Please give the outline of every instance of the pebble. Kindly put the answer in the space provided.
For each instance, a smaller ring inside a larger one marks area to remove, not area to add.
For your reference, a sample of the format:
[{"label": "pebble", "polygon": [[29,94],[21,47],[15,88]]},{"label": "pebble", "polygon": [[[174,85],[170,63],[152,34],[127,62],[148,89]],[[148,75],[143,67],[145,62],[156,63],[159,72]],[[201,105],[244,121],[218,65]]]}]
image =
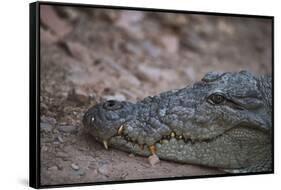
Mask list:
[{"label": "pebble", "polygon": [[61,126],[58,126],[58,130],[61,132],[75,134],[78,132],[78,127],[70,125],[65,125]]},{"label": "pebble", "polygon": [[77,174],[80,176],[84,176],[86,174],[85,171],[81,170],[77,171]]},{"label": "pebble", "polygon": [[63,170],[63,166],[61,165],[59,165],[57,166],[59,170]]},{"label": "pebble", "polygon": [[124,101],[126,100],[126,97],[122,94],[116,93],[118,94],[112,95],[108,95],[103,97],[107,100],[111,100]]},{"label": "pebble", "polygon": [[60,132],[56,129],[54,129],[53,132],[54,134],[58,134]]},{"label": "pebble", "polygon": [[[52,6],[42,6],[42,12],[40,16],[40,19],[43,24],[52,31],[58,36],[61,37],[67,34],[73,30],[72,25],[71,25],[64,19],[60,17],[59,16],[56,11]],[[53,19],[50,19],[51,18]]]},{"label": "pebble", "polygon": [[108,175],[109,173],[109,167],[107,165],[103,165],[98,168],[98,172],[102,174],[103,175]]},{"label": "pebble", "polygon": [[132,152],[131,154],[127,155],[132,158],[132,157],[136,157],[135,156]]},{"label": "pebble", "polygon": [[77,149],[81,151],[89,151],[91,149],[87,146],[85,147],[78,147]]},{"label": "pebble", "polygon": [[169,53],[177,53],[179,48],[179,40],[177,36],[171,35],[163,35],[160,39],[162,44]]},{"label": "pebble", "polygon": [[53,128],[51,124],[47,123],[40,123],[40,127],[41,131],[46,132],[44,133],[51,132],[52,131],[52,127]]},{"label": "pebble", "polygon": [[151,66],[144,64],[140,64],[138,67],[139,74],[138,74],[142,79],[147,80],[154,82],[162,81],[171,82],[179,80],[179,76],[177,71],[158,67]]},{"label": "pebble", "polygon": [[61,136],[59,136],[57,137],[60,142],[63,143],[64,142]]},{"label": "pebble", "polygon": [[46,152],[48,149],[48,147],[47,146],[43,146],[42,149],[42,151]]},{"label": "pebble", "polygon": [[68,98],[69,100],[77,102],[82,104],[86,104],[88,103],[90,99],[89,96],[84,90],[80,89],[76,88],[78,89],[73,89],[69,92],[68,93]]},{"label": "pebble", "polygon": [[69,156],[67,154],[62,152],[59,152],[55,155],[58,157],[65,158]]},{"label": "pebble", "polygon": [[126,178],[128,175],[127,171],[125,174],[124,172],[121,176],[121,179],[124,179],[122,180],[126,179]]},{"label": "pebble", "polygon": [[77,164],[73,163],[71,165],[72,169],[76,170],[76,171],[80,169],[80,168]]},{"label": "pebble", "polygon": [[56,166],[52,166],[48,168],[48,170],[53,171],[57,171],[58,169],[58,167]]},{"label": "pebble", "polygon": [[138,70],[142,78],[143,78],[147,80],[155,81],[159,81],[161,77],[161,69],[159,68],[149,66],[144,64],[140,64],[138,67]]},{"label": "pebble", "polygon": [[154,154],[150,156],[149,155],[148,160],[151,166],[155,166],[156,164],[160,162],[160,161],[159,157],[155,154]]},{"label": "pebble", "polygon": [[43,116],[42,115],[41,120],[43,123],[49,123],[53,125],[57,123],[55,122],[57,122],[55,118]]}]

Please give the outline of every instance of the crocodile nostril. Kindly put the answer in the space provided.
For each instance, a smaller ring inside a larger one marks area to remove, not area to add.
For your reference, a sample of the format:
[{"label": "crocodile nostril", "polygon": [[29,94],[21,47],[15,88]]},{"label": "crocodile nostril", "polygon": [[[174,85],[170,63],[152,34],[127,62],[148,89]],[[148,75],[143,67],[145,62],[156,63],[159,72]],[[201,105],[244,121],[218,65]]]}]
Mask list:
[{"label": "crocodile nostril", "polygon": [[109,100],[107,103],[108,108],[109,107],[112,107],[117,103],[113,100]]},{"label": "crocodile nostril", "polygon": [[103,106],[104,109],[110,110],[114,110],[122,108],[122,106],[121,102],[119,102],[114,100],[110,100],[106,102],[105,102]]}]

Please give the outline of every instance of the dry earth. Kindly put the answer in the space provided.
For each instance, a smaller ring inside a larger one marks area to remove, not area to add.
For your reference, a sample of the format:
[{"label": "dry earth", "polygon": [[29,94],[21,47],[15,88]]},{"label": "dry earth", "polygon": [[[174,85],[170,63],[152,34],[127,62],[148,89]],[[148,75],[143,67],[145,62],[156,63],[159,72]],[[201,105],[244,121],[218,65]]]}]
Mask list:
[{"label": "dry earth", "polygon": [[266,19],[174,14],[163,13],[81,8],[42,6],[40,34],[41,42],[41,92],[40,96],[41,126],[41,185],[48,185],[138,179],[162,178],[167,177],[218,174],[222,172],[215,169],[163,161],[152,167],[146,158],[129,154],[113,149],[106,150],[90,136],[84,132],[81,120],[85,111],[98,102],[109,99],[136,101],[150,95],[155,95],[164,91],[183,87],[202,78],[207,71],[237,71],[245,69],[257,74],[271,73],[271,21]]}]

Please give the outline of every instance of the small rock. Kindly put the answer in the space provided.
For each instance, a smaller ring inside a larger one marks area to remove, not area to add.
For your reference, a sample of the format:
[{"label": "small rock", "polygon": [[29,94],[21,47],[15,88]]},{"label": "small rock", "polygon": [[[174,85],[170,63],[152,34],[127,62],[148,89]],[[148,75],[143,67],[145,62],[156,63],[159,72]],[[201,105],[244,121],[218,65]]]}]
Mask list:
[{"label": "small rock", "polygon": [[63,16],[61,17],[64,17],[73,22],[74,21],[76,21],[79,17],[79,12],[71,7],[64,7],[64,9],[61,9],[59,13],[61,15]]},{"label": "small rock", "polygon": [[54,129],[53,132],[54,134],[58,134],[60,132],[56,129]]},{"label": "small rock", "polygon": [[78,127],[76,126],[69,125],[65,125],[63,126],[58,126],[58,130],[61,132],[75,134],[78,132]]},{"label": "small rock", "polygon": [[84,176],[86,174],[85,171],[81,170],[77,171],[77,174],[80,176]]},{"label": "small rock", "polygon": [[41,131],[46,132],[44,133],[51,132],[52,131],[52,127],[53,128],[51,124],[47,123],[40,123],[40,127]]},{"label": "small rock", "polygon": [[140,55],[142,53],[141,49],[139,45],[136,45],[132,43],[126,43],[125,46],[126,50],[131,53],[133,54]]},{"label": "small rock", "polygon": [[136,157],[135,156],[132,152],[131,154],[127,155],[132,158],[132,157]]},{"label": "small rock", "polygon": [[139,74],[138,72],[139,77],[145,80],[147,80],[155,82],[163,81],[170,82],[177,81],[179,78],[178,72],[174,70],[159,68],[161,67],[154,67],[144,64],[140,64],[138,67]]},{"label": "small rock", "polygon": [[64,47],[68,52],[71,56],[77,59],[82,62],[86,63],[90,63],[91,61],[91,54],[88,48],[83,45],[80,43],[78,42],[65,41],[61,42],[62,47]]},{"label": "small rock", "polygon": [[143,47],[149,55],[155,58],[159,56],[161,54],[161,50],[160,48],[149,41],[144,41],[142,45],[143,45]]},{"label": "small rock", "polygon": [[64,158],[68,157],[68,154],[62,152],[58,152],[56,155],[57,157]]},{"label": "small rock", "polygon": [[62,160],[65,161],[69,161],[71,160],[67,157],[62,157]]},{"label": "small rock", "polygon": [[147,80],[158,81],[160,80],[161,74],[161,69],[159,68],[149,66],[144,64],[140,64],[138,67],[139,73],[140,71],[141,78],[143,78]]},{"label": "small rock", "polygon": [[141,12],[134,11],[122,11],[118,18],[117,19],[115,23],[116,26],[121,28],[125,30],[128,33],[134,35],[134,37],[136,37],[141,38],[143,35],[141,31],[140,25],[137,23],[139,23],[143,20],[144,16],[145,15]]},{"label": "small rock", "polygon": [[126,84],[127,86],[127,84],[136,86],[140,86],[141,84],[140,80],[135,76],[132,74],[128,72],[128,73],[125,74],[120,76],[119,81],[120,79],[120,83],[124,84],[124,85]]},{"label": "small rock", "polygon": [[91,172],[93,175],[97,175],[98,173],[98,171],[95,167],[92,171],[91,169]]},{"label": "small rock", "polygon": [[63,19],[59,17],[59,16],[52,6],[46,5],[42,5],[40,8],[40,20],[44,25],[45,26],[50,29],[56,34],[60,37],[61,37],[69,33],[73,29],[72,26]]},{"label": "small rock", "polygon": [[81,104],[85,104],[89,103],[90,99],[89,95],[83,90],[81,89],[76,88],[78,89],[72,89],[72,90],[68,92],[68,96],[67,98],[68,100],[76,102]]},{"label": "small rock", "polygon": [[[39,41],[43,43],[41,44],[48,44],[46,45],[52,44],[58,41],[58,37],[51,32],[52,31],[42,29],[41,27],[40,30],[40,40],[42,41]],[[41,103],[41,106],[45,108],[46,105]]]},{"label": "small rock", "polygon": [[126,97],[122,94],[117,93],[114,95],[110,95],[102,97],[107,100],[111,100],[124,101],[126,100]]},{"label": "small rock", "polygon": [[155,166],[156,164],[160,162],[160,161],[159,157],[155,154],[154,154],[150,156],[149,155],[148,160],[151,166]]},{"label": "small rock", "polygon": [[56,138],[60,141],[59,142],[63,143],[64,142],[61,136],[59,136]]},{"label": "small rock", "polygon": [[122,180],[126,179],[126,178],[128,175],[127,171],[125,174],[124,172],[121,176],[121,179],[124,179]]},{"label": "small rock", "polygon": [[87,146],[85,147],[78,147],[77,149],[81,151],[89,151],[91,149]]},{"label": "small rock", "polygon": [[58,169],[58,167],[56,166],[52,166],[47,169],[50,171],[57,171]]},{"label": "small rock", "polygon": [[98,168],[98,172],[102,174],[103,175],[107,176],[108,175],[110,171],[109,172],[110,167],[109,169],[108,165],[103,165]]},{"label": "small rock", "polygon": [[161,37],[161,41],[163,45],[167,52],[172,53],[176,53],[178,51],[179,47],[179,40],[176,36],[172,35],[165,35]]},{"label": "small rock", "polygon": [[[97,173],[96,165],[92,163],[90,163],[88,167],[90,170],[91,168],[93,172]],[[94,172],[94,170],[95,170],[95,171]]]},{"label": "small rock", "polygon": [[231,25],[226,22],[222,20],[220,20],[218,24],[218,29],[226,34],[231,36],[233,35],[235,31],[233,27],[231,26],[233,25]]},{"label": "small rock", "polygon": [[72,169],[77,171],[78,170],[81,168],[76,164],[74,163],[71,164]]},{"label": "small rock", "polygon": [[63,170],[63,166],[61,165],[59,165],[57,166],[59,170]]},{"label": "small rock", "polygon": [[43,146],[42,149],[43,152],[45,152],[49,149],[48,148],[47,146]]},{"label": "small rock", "polygon": [[115,63],[112,59],[107,58],[103,58],[103,64],[110,66],[113,69],[120,74],[119,82],[122,84],[130,84],[136,86],[140,86],[141,83],[137,77],[127,69],[120,64]]}]

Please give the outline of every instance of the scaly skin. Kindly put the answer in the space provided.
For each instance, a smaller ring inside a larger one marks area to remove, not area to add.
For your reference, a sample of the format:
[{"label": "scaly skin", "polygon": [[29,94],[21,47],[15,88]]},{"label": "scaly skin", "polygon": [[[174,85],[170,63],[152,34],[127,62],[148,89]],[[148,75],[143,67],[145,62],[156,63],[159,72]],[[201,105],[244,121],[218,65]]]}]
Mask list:
[{"label": "scaly skin", "polygon": [[238,73],[217,73],[213,72],[207,73],[201,81],[182,89],[165,92],[153,97],[148,97],[141,101],[133,103],[123,101],[121,102],[113,100],[98,104],[87,111],[84,116],[83,123],[85,127],[99,142],[103,142],[106,146],[115,147],[122,150],[144,156],[155,154],[161,159],[184,163],[195,164],[219,168],[231,172],[253,172],[272,171],[272,104],[271,77],[267,76],[257,77],[246,71],[242,71]]}]

